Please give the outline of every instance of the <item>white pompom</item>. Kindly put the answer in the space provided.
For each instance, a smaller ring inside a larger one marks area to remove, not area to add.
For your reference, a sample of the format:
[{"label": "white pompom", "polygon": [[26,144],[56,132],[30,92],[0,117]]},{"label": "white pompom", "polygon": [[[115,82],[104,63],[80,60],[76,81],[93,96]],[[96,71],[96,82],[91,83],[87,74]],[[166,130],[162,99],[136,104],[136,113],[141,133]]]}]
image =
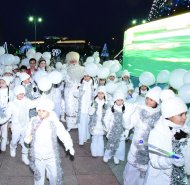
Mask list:
[{"label": "white pompom", "polygon": [[105,79],[109,76],[110,72],[109,68],[105,67],[101,67],[101,69],[100,67],[97,73],[98,78],[101,79]]}]

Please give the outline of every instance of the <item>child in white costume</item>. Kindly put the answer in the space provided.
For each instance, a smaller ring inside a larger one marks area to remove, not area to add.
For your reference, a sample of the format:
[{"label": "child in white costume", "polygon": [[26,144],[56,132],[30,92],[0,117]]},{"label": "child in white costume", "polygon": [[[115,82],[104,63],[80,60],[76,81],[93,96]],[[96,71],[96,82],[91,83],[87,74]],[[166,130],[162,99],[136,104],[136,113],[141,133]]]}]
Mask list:
[{"label": "child in white costume", "polygon": [[115,92],[113,96],[114,105],[113,106],[108,108],[105,115],[103,120],[104,122],[106,131],[108,132],[107,135],[108,140],[106,145],[106,149],[104,154],[103,161],[106,162],[113,157],[114,158],[114,162],[115,164],[119,164],[119,160],[120,160],[124,161],[125,155],[125,147],[124,126],[125,124],[123,119],[123,115],[125,111],[125,106],[124,102],[125,98],[123,93],[119,91],[117,92]]},{"label": "child in white costume", "polygon": [[90,120],[89,124],[90,134],[92,135],[91,152],[91,153],[93,157],[102,156],[104,155],[104,144],[103,135],[105,134],[103,121],[103,117],[104,117],[107,105],[106,98],[106,91],[105,86],[99,86],[99,87],[97,90],[97,94],[94,99],[94,101],[92,104],[92,105],[89,110]]},{"label": "child in white costume", "polygon": [[131,145],[129,150],[128,157],[128,161],[125,167],[123,175],[124,181],[124,185],[143,185],[146,173],[148,166],[149,159],[148,146],[142,145],[140,145],[140,140],[147,141],[151,129],[153,128],[160,117],[160,109],[159,105],[160,99],[161,88],[157,87],[155,87],[148,91],[148,92],[146,96],[145,103],[145,105],[138,105],[135,110],[133,114],[131,116],[130,120],[126,126],[128,133],[130,129],[134,128],[134,133]]},{"label": "child in white costume", "polygon": [[[190,158],[189,149],[190,151],[189,131],[185,125],[186,117],[187,107],[183,101],[178,97],[173,97],[163,100],[161,105],[161,109],[162,117],[161,118],[155,127],[150,133],[149,140],[148,138],[148,143],[153,145],[166,151],[171,154],[174,152],[178,157],[177,159],[173,157],[162,153],[151,148],[150,147],[150,154],[149,152],[150,160],[149,166],[147,174],[146,185],[157,185],[161,183],[163,185],[187,185],[187,174],[190,175]],[[188,143],[188,149],[186,148]]]},{"label": "child in white costume", "polygon": [[16,150],[18,142],[21,144],[22,148],[22,161],[27,165],[29,164],[28,155],[28,148],[25,147],[24,142],[25,133],[28,126],[29,120],[29,111],[30,109],[35,107],[36,106],[36,102],[29,99],[25,97],[25,88],[21,85],[14,87],[14,92],[15,96],[13,100],[8,103],[8,108],[7,106],[6,114],[9,119],[10,117],[12,121],[11,126],[12,136],[10,144],[10,153],[11,157],[15,157],[16,155]]},{"label": "child in white costume", "polygon": [[62,176],[61,159],[60,159],[57,140],[57,137],[64,143],[66,151],[69,150],[70,154],[74,155],[73,143],[69,133],[65,129],[63,125],[59,120],[57,116],[53,110],[54,104],[50,99],[40,98],[37,108],[38,115],[30,120],[29,126],[26,133],[25,142],[27,144],[31,143],[30,156],[30,166],[34,172],[34,185],[43,185],[45,180],[45,174],[47,171],[47,176],[51,185],[63,185]]},{"label": "child in white costume", "polygon": [[79,141],[79,145],[84,145],[84,141],[85,143],[89,138],[90,140],[89,125],[89,116],[88,112],[94,97],[94,93],[93,80],[88,74],[84,73],[84,75],[81,81],[81,86],[80,84],[79,88],[78,109],[78,116],[77,121],[78,125]]},{"label": "child in white costume", "polygon": [[6,151],[6,147],[8,135],[8,119],[5,114],[8,104],[8,102],[12,100],[13,98],[13,94],[11,90],[9,88],[10,78],[7,76],[5,76],[0,78],[0,119],[1,143],[1,151]]}]

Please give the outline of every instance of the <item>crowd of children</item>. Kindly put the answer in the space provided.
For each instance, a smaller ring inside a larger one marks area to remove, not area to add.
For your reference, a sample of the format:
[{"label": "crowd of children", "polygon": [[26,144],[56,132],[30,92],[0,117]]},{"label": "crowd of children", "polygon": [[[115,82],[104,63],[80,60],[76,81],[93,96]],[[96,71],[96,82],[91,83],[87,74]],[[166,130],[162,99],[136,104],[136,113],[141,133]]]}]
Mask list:
[{"label": "crowd of children", "polygon": [[[135,89],[128,70],[123,71],[119,79],[114,72],[110,72],[107,76],[95,75],[90,70],[85,67],[80,66],[79,61],[80,55],[75,52],[69,52],[66,56],[66,67],[58,72],[55,67],[48,70],[48,66],[46,66],[46,61],[43,57],[38,61],[34,58],[29,59],[29,64],[25,69],[22,65],[20,70],[14,72],[16,68],[12,66],[5,66],[4,72],[0,78],[0,115],[1,141],[1,152],[6,151],[6,147],[9,143],[8,131],[10,126],[11,131],[10,152],[11,157],[15,157],[18,143],[22,145],[22,160],[26,165],[30,165],[34,173],[34,183],[37,185],[43,185],[46,173],[51,185],[61,185],[63,172],[61,167],[57,140],[57,136],[64,143],[66,151],[69,151],[72,156],[75,152],[69,130],[78,128],[78,145],[84,145],[87,140],[91,142],[90,149],[92,157],[101,157],[106,164],[113,156],[113,161],[117,166],[121,161],[125,161],[126,151],[126,140],[131,140],[131,144],[127,157],[126,165],[123,173],[124,185],[155,185],[159,184],[168,185],[183,185],[188,184],[188,177],[190,174],[190,145],[189,128],[187,122],[187,106],[172,90],[162,89],[156,85],[151,88],[146,84],[140,83]],[[39,78],[48,77],[53,85],[48,89],[40,88]],[[66,130],[63,124],[64,121],[66,125]],[[133,132],[133,137],[128,136]]]}]

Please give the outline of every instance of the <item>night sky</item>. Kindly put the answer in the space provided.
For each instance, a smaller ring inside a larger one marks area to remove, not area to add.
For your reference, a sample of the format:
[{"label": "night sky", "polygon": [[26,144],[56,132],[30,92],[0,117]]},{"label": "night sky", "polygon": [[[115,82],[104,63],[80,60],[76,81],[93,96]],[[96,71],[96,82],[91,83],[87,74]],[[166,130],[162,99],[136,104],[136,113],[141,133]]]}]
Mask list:
[{"label": "night sky", "polygon": [[153,0],[77,0],[32,0],[34,1],[21,0],[15,1],[5,0],[3,4],[0,7],[0,45],[7,40],[8,43],[19,44],[27,38],[29,40],[34,40],[34,24],[28,22],[28,16],[31,15],[41,16],[43,19],[43,23],[37,25],[37,40],[44,40],[44,36],[54,36],[67,37],[70,39],[85,39],[96,45],[102,45],[106,42],[110,42],[113,36],[117,45],[122,45],[124,31],[131,26],[130,21],[134,18],[141,19],[147,19]]}]

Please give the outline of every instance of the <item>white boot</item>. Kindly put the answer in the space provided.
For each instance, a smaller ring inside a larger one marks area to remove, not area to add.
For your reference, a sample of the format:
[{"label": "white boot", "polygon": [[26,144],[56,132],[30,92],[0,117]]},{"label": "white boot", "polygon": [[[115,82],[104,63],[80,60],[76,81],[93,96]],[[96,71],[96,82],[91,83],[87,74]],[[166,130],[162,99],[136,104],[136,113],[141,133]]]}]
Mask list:
[{"label": "white boot", "polygon": [[26,164],[24,165],[29,165],[30,161],[29,162],[28,155],[26,154],[22,154],[22,161]]},{"label": "white boot", "polygon": [[103,160],[106,164],[109,160],[108,158],[104,156],[103,159]]},{"label": "white boot", "polygon": [[16,155],[16,150],[11,148],[10,149],[10,153],[11,157],[15,157]]},{"label": "white boot", "polygon": [[115,157],[114,158],[114,162],[116,165],[119,164],[119,159]]}]

